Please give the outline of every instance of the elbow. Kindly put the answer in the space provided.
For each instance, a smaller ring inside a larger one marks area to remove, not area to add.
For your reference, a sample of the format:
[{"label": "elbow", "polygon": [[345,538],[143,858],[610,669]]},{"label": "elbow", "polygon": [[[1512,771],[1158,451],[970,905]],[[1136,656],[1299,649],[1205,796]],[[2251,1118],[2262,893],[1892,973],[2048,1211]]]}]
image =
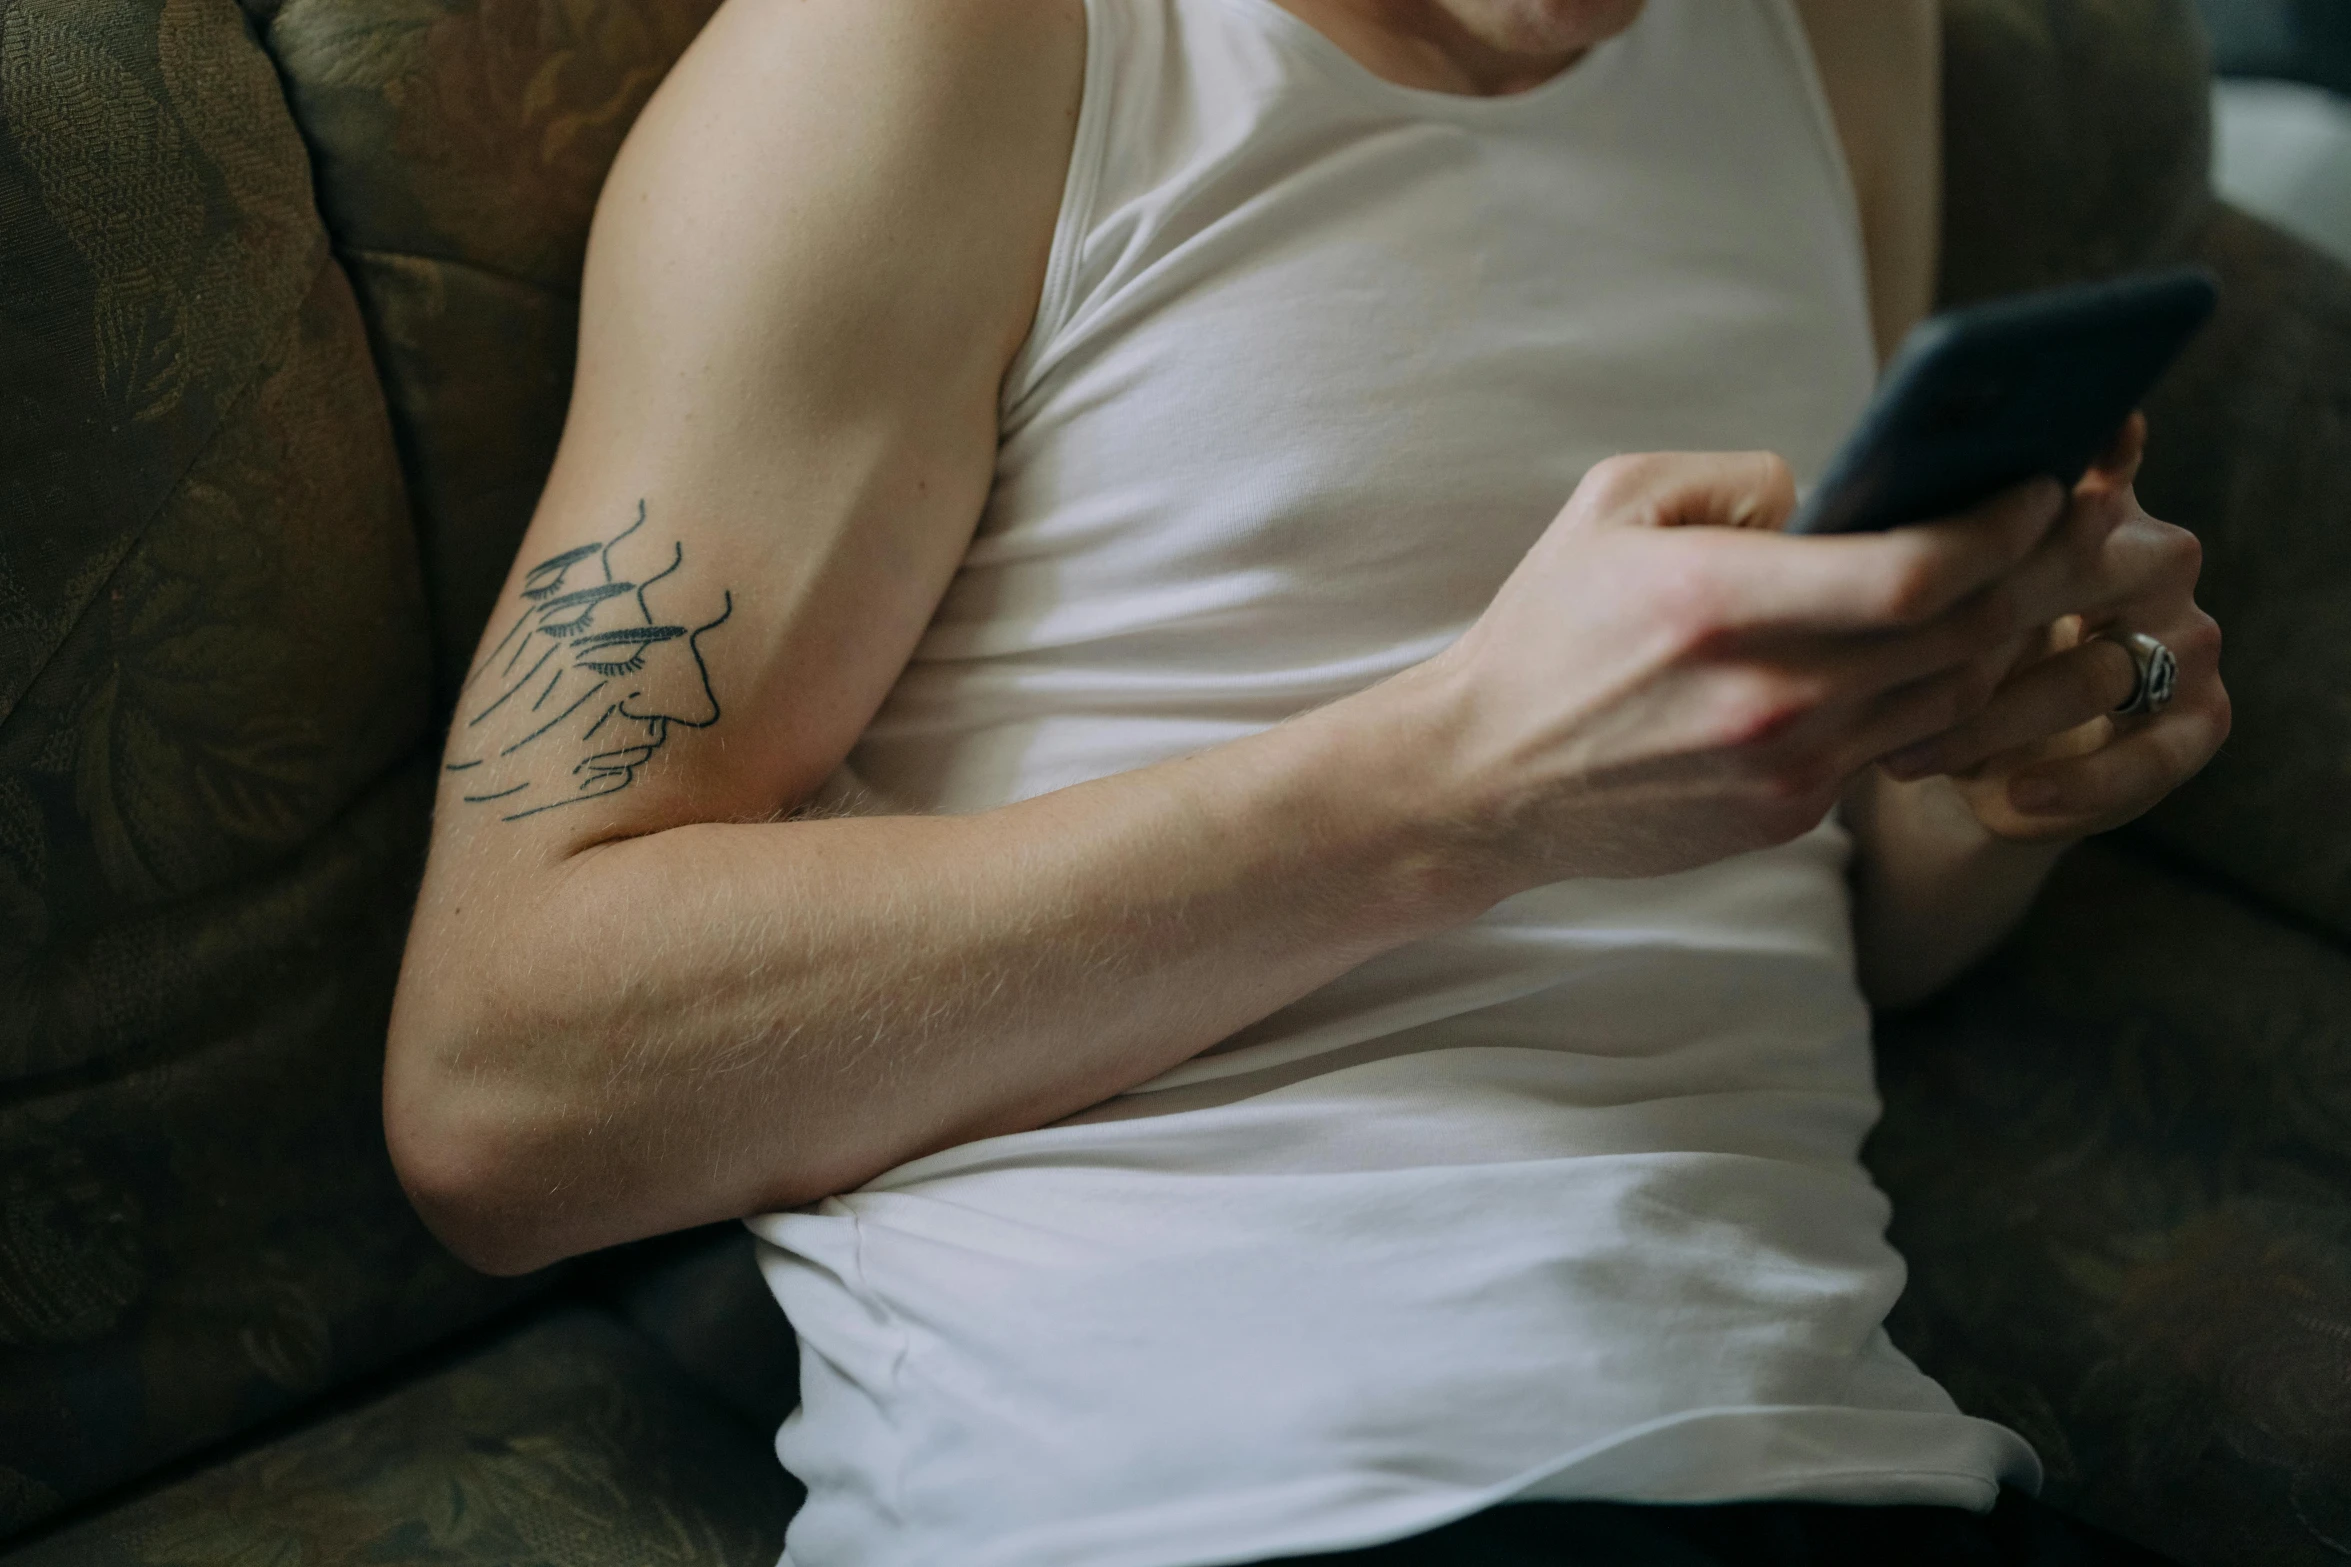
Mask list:
[{"label": "elbow", "polygon": [[415,1118],[387,1118],[386,1129],[395,1171],[408,1200],[428,1230],[459,1260],[479,1272],[498,1277],[522,1276],[562,1260],[568,1251],[553,1242],[547,1226],[532,1213],[533,1205],[508,1176],[511,1162],[493,1140],[452,1127],[420,1125]]},{"label": "elbow", "polygon": [[581,1249],[561,1243],[558,1207],[530,1126],[531,1117],[497,1081],[495,1074],[463,1071],[458,1064],[476,1057],[464,1035],[437,1030],[426,1036],[397,1013],[387,1052],[383,1102],[385,1140],[397,1180],[425,1226],[460,1261],[485,1274],[509,1278],[537,1271]]}]

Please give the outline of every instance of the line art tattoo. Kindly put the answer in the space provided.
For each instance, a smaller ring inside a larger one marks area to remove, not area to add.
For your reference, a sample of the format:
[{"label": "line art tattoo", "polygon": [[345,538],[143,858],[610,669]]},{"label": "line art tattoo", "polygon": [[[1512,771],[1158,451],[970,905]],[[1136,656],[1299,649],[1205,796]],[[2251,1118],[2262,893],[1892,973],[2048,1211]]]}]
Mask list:
[{"label": "line art tattoo", "polygon": [[444,772],[465,775],[460,799],[470,805],[494,805],[506,822],[625,790],[668,738],[672,725],[708,729],[722,715],[698,641],[732,617],[732,592],[718,592],[714,615],[693,624],[656,615],[655,604],[670,613],[696,596],[677,577],[685,561],[682,542],[672,540],[664,552],[644,535],[647,506],[640,498],[633,522],[609,540],[568,549],[531,567],[522,580],[514,620],[481,659],[464,686]]}]

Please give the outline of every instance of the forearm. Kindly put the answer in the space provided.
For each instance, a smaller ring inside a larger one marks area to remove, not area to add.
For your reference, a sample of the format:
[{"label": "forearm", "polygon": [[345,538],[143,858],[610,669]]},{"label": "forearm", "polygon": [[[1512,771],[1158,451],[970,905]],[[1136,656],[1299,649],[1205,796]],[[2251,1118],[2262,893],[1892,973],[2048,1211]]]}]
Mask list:
[{"label": "forearm", "polygon": [[2060,843],[2024,843],[1998,837],[1987,830],[1943,776],[1899,784],[1872,767],[1858,778],[1844,796],[1844,814],[1858,845],[1852,874],[1860,985],[1879,1010],[1896,1010],[1928,998],[1999,944],[2020,921],[2067,845]]},{"label": "forearm", "polygon": [[1337,705],[1236,744],[981,814],[689,826],[594,847],[540,871],[428,882],[395,1019],[386,1106],[404,1176],[435,1226],[472,1260],[509,1272],[625,1238],[834,1194],[925,1151],[1050,1122],[1152,1077],[1384,949],[1467,918],[1492,901],[1414,799],[1409,752],[1378,724],[1393,709]]}]

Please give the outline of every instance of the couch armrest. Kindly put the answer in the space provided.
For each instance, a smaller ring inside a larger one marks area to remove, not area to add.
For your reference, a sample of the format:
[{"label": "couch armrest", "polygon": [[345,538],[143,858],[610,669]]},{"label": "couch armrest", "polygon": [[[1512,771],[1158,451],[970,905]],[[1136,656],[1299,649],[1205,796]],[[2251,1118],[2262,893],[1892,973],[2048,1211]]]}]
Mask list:
[{"label": "couch armrest", "polygon": [[1883,1030],[1879,1068],[1887,1110],[1866,1157],[1895,1204],[1892,1238],[1912,1264],[1911,1283],[1888,1326],[1895,1339],[1967,1409],[2018,1429],[2044,1457],[2049,1499],[2195,1567],[2323,1567],[2351,1551],[2351,1049],[2351,957],[2331,941],[2280,925],[2218,886],[2117,843],[2092,843],[2068,859],[2015,944],[1940,1002]]}]

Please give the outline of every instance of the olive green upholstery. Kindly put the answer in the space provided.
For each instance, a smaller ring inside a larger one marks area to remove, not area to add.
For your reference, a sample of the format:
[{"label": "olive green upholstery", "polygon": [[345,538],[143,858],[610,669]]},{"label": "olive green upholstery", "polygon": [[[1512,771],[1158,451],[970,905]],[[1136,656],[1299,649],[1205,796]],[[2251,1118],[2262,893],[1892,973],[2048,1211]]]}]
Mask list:
[{"label": "olive green upholstery", "polygon": [[14,0],[0,8],[0,735],[0,1522],[23,1522],[136,1475],[447,1334],[513,1294],[456,1266],[409,1216],[383,1156],[377,1093],[385,1013],[430,802],[427,614],[401,472],[359,313],[312,206],[309,165],[271,64],[232,5],[130,0]]},{"label": "olive green upholstery", "polygon": [[579,272],[595,197],[622,136],[657,82],[715,7],[717,0],[246,0],[292,112],[311,151],[319,207],[360,298],[412,496],[416,542],[433,608],[433,649],[440,696],[451,699],[522,533],[552,455],[569,386]]},{"label": "olive green upholstery", "polygon": [[[0,1537],[9,1563],[772,1563],[794,1497],[767,1444],[793,1396],[791,1344],[736,1229],[651,1243],[515,1284],[478,1279],[443,1253],[411,1216],[385,1160],[376,1101],[386,1009],[424,839],[437,727],[550,459],[569,379],[577,275],[594,194],[630,120],[715,0],[0,0]],[[2052,1498],[2198,1566],[2316,1567],[2351,1554],[2351,613],[2351,275],[2210,198],[2201,42],[2187,0],[1947,0],[1947,299],[2192,257],[2223,276],[2224,312],[2156,400],[2146,499],[2207,541],[2207,599],[2227,627],[2238,734],[2206,774],[2147,821],[2070,859],[2018,939],[1945,998],[1884,1028],[1885,1123],[1868,1148],[1915,1271],[1893,1331],[1969,1407],[2017,1425],[2047,1457]]]},{"label": "olive green upholstery", "polygon": [[719,1409],[641,1337],[600,1310],[565,1308],[448,1367],[111,1511],[102,1526],[67,1532],[10,1557],[20,1567],[169,1567],[218,1562],[356,1563],[385,1561],[490,1567],[539,1562],[591,1562],[621,1567],[772,1567],[796,1493],[755,1428]]},{"label": "olive green upholstery", "polygon": [[1968,1407],[2026,1433],[2045,1459],[2049,1499],[2194,1564],[2317,1563],[2340,1560],[2351,1540],[2351,961],[2331,939],[2279,926],[2225,889],[2107,845],[2090,845],[2064,867],[2018,942],[1947,999],[1885,1033],[1880,1064],[1888,1116],[1869,1147],[1872,1166],[1895,1201],[1894,1239],[1913,1267],[1891,1330]]}]

